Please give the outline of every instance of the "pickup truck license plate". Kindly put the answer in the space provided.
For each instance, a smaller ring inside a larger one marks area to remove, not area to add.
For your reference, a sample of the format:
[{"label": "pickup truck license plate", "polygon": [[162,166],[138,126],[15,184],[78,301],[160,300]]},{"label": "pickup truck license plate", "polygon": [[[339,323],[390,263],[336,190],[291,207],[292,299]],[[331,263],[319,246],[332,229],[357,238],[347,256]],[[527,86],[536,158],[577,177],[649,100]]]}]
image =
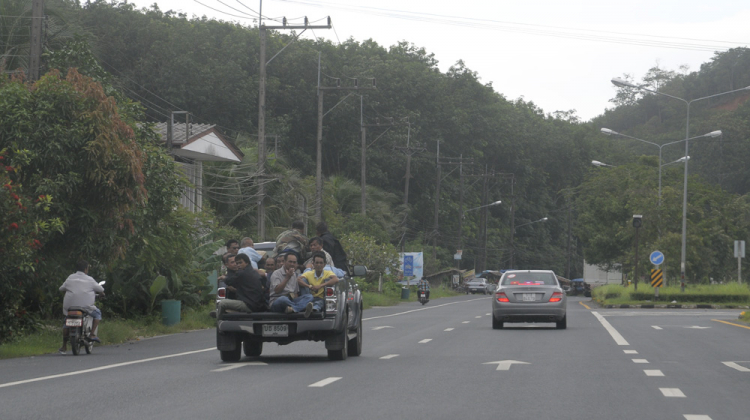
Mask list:
[{"label": "pickup truck license plate", "polygon": [[536,300],[536,294],[532,293],[524,293],[522,298],[524,302],[532,302]]},{"label": "pickup truck license plate", "polygon": [[288,324],[262,324],[262,336],[267,337],[288,337]]},{"label": "pickup truck license plate", "polygon": [[82,320],[80,319],[66,319],[66,326],[71,327],[78,327],[82,326]]}]

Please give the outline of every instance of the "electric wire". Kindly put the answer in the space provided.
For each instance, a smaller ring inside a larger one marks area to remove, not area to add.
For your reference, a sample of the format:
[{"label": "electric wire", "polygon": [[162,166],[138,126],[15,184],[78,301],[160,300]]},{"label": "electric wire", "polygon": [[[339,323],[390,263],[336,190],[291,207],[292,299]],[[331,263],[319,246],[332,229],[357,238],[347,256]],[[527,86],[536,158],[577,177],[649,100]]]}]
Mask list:
[{"label": "electric wire", "polygon": [[[646,46],[691,50],[701,50],[710,51],[727,49],[726,45],[711,45],[707,43],[743,45],[748,44],[741,42],[688,38],[594,30],[522,23],[464,17],[459,17],[362,6],[346,6],[334,3],[318,2],[295,0],[277,0],[281,2],[303,4],[318,8],[326,7],[399,19],[473,28],[494,30],[504,32],[513,32],[552,37]],[[633,37],[652,38],[652,40],[612,36],[619,35]],[[694,41],[700,43],[694,43],[667,41],[662,40]],[[572,31],[585,32],[578,33]]]}]

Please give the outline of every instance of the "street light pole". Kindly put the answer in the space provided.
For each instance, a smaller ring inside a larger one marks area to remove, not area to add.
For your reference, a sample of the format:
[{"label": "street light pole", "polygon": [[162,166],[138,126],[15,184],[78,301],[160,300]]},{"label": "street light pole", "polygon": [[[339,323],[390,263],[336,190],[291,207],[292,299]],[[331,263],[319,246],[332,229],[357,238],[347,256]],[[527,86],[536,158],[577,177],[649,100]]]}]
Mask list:
[{"label": "street light pole", "polygon": [[[692,140],[709,137],[715,138],[721,136],[722,132],[718,130],[696,137],[660,144],[623,134],[607,128],[600,128],[602,133],[609,136],[619,136],[635,140],[658,147],[659,151],[658,191],[658,203],[661,207],[661,186],[662,172],[661,170],[662,166],[667,166],[662,164],[662,148],[665,146],[674,144],[689,140]],[[611,166],[598,161],[592,161],[592,164],[596,166]],[[674,162],[669,163],[673,163],[686,161],[685,158],[686,155]]]},{"label": "street light pole", "polygon": [[[689,149],[690,111],[690,105],[694,102],[741,91],[750,90],[750,86],[704,97],[694,99],[689,101],[678,97],[644,87],[636,85],[620,78],[613,78],[610,82],[619,87],[628,87],[646,91],[665,96],[681,101],[686,104],[687,111],[686,113],[685,156],[689,156]],[[686,259],[686,219],[687,203],[688,169],[688,160],[685,160],[684,175],[683,202],[682,227],[681,265],[681,274],[682,288],[684,291],[685,283]]]}]

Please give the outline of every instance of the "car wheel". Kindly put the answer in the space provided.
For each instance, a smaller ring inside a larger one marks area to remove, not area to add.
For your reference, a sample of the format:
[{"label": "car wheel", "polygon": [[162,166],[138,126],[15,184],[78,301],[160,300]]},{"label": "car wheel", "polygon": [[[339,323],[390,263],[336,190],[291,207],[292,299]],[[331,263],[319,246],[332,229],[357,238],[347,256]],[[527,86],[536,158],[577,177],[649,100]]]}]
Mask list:
[{"label": "car wheel", "polygon": [[249,357],[257,357],[261,355],[263,348],[263,342],[259,341],[245,340],[243,344],[244,350],[245,355]]},{"label": "car wheel", "polygon": [[503,329],[504,325],[504,322],[497,319],[493,316],[492,319],[492,325],[493,329]]},{"label": "car wheel", "polygon": [[565,315],[562,320],[556,322],[556,328],[559,329],[566,329],[567,327],[567,315]]}]

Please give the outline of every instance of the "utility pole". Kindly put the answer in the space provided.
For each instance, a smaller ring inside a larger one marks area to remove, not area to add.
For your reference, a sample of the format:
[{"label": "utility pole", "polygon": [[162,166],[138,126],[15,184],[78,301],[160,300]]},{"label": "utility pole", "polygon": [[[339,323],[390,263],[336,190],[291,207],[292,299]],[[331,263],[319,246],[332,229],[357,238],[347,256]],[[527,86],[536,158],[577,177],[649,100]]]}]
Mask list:
[{"label": "utility pole", "polygon": [[[460,158],[446,157],[441,159],[439,149],[440,140],[437,144],[436,160],[437,168],[437,177],[435,201],[434,230],[432,234],[433,244],[433,258],[437,259],[436,250],[439,235],[439,208],[441,192],[441,186],[443,177],[442,174],[442,165],[460,165],[464,160]],[[474,161],[471,159],[465,161],[470,164]],[[451,173],[449,172],[445,177],[446,177]]]},{"label": "utility pole", "polygon": [[[325,91],[348,91],[371,90],[376,89],[374,78],[371,87],[360,87],[358,83],[358,79],[354,79],[354,86],[348,87],[344,87],[340,86],[340,80],[337,79],[337,86],[325,87],[320,85],[320,55],[319,53],[318,74],[318,113],[317,142],[316,165],[316,218],[318,222],[323,221],[322,207],[323,195],[322,162],[322,126],[324,114],[323,111],[323,101]],[[342,100],[331,108],[328,112],[332,110],[344,100]],[[364,141],[364,133],[361,141]]]},{"label": "utility pole", "polygon": [[393,123],[393,119],[389,118],[390,124],[380,124],[379,121],[374,124],[364,124],[363,117],[362,95],[360,95],[361,101],[361,175],[361,214],[366,216],[366,201],[367,203],[366,195],[366,151],[368,147],[366,143],[366,127],[388,127],[388,129],[375,139],[373,143],[392,127],[397,125]]},{"label": "utility pole", "polygon": [[265,26],[262,22],[262,16],[259,12],[259,32],[260,42],[259,65],[259,92],[258,127],[258,172],[261,178],[259,185],[258,220],[258,236],[260,241],[266,240],[265,223],[265,188],[264,183],[266,154],[265,123],[266,68],[266,67],[279,53],[297,39],[295,38],[273,57],[266,62],[266,53],[267,30],[285,30],[302,29],[303,31],[309,29],[331,29],[331,20],[328,16],[327,25],[309,25],[307,17],[305,17],[304,25],[287,25],[285,17],[282,26]]},{"label": "utility pole", "polygon": [[413,147],[410,144],[410,131],[411,125],[407,118],[407,143],[406,147],[401,147],[397,146],[393,149],[399,150],[407,156],[407,161],[405,177],[405,188],[404,197],[405,215],[403,223],[404,235],[403,233],[401,244],[401,253],[404,254],[405,238],[407,228],[408,214],[409,183],[411,176],[410,172],[411,160],[412,155],[417,153],[427,151],[424,147],[417,146]]},{"label": "utility pole", "polygon": [[42,47],[44,10],[44,4],[43,0],[32,0],[31,42],[30,49],[29,74],[30,80],[35,81],[40,78],[40,74]]}]

